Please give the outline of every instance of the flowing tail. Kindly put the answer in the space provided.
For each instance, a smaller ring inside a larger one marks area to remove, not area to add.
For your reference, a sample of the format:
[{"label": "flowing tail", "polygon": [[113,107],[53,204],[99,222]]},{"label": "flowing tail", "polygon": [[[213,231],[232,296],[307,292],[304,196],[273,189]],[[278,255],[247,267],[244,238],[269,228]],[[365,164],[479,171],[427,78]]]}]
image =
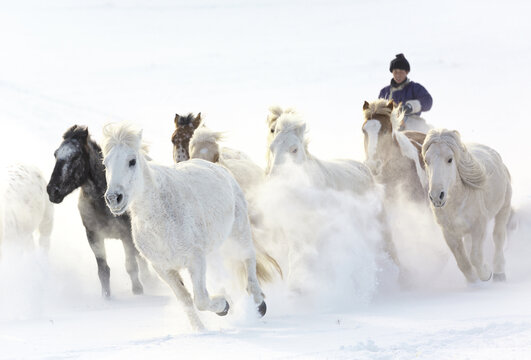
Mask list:
[{"label": "flowing tail", "polygon": [[281,269],[277,261],[273,257],[269,255],[263,247],[255,240],[253,241],[256,253],[256,268],[257,276],[261,284],[266,283],[272,282],[274,277],[275,271],[283,278],[283,274]]}]

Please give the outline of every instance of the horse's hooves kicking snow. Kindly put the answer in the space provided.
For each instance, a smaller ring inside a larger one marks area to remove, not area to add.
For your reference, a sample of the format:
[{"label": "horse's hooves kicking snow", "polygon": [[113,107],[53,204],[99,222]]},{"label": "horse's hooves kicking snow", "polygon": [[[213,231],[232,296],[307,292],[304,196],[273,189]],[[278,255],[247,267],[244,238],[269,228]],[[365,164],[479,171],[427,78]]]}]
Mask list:
[{"label": "horse's hooves kicking snow", "polygon": [[258,310],[259,313],[261,317],[262,317],[266,314],[267,308],[265,301],[261,301],[263,302],[259,305]]},{"label": "horse's hooves kicking snow", "polygon": [[226,305],[223,311],[216,313],[217,315],[222,316],[223,316],[227,315],[228,311],[229,311],[230,307],[228,302],[226,302]]},{"label": "horse's hooves kicking snow", "polygon": [[493,276],[493,281],[498,282],[504,282],[506,281],[506,277],[505,273],[494,273]]}]

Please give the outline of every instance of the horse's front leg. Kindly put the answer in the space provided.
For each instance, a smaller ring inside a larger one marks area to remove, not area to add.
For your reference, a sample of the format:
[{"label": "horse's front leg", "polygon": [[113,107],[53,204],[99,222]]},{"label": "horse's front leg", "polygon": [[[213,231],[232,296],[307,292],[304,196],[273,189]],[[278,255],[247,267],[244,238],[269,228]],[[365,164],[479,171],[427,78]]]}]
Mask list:
[{"label": "horse's front leg", "polygon": [[196,252],[191,261],[191,263],[188,268],[193,285],[194,299],[195,304],[198,310],[203,311],[208,310],[216,313],[221,316],[227,315],[230,306],[224,297],[216,297],[210,298],[210,297],[206,288],[206,260],[204,254]]},{"label": "horse's front leg", "polygon": [[152,263],[154,270],[159,274],[160,278],[168,284],[176,296],[177,300],[182,304],[187,315],[190,321],[193,328],[198,331],[204,331],[204,326],[198,316],[193,306],[193,301],[189,293],[185,287],[181,277],[177,270],[169,270],[163,269],[159,267]]},{"label": "horse's front leg", "polygon": [[104,241],[103,237],[99,236],[94,231],[86,229],[86,233],[89,244],[96,258],[98,269],[98,274],[100,281],[102,289],[102,294],[105,298],[109,298],[111,294],[110,287],[110,269],[107,263],[106,258],[106,253],[105,248]]},{"label": "horse's front leg", "polygon": [[126,265],[126,269],[130,277],[132,284],[132,290],[133,294],[138,295],[143,294],[143,287],[139,279],[139,269],[136,256],[139,254],[133,243],[131,236],[127,236],[122,238],[123,245],[125,254]]},{"label": "horse's front leg", "polygon": [[485,238],[486,230],[486,224],[477,224],[472,232],[471,237],[472,242],[471,245],[470,260],[473,266],[475,267],[477,274],[482,281],[488,281],[492,277],[492,273],[488,267],[484,262],[483,251],[483,246]]},{"label": "horse's front leg", "polygon": [[446,231],[442,231],[447,244],[452,252],[456,260],[458,266],[466,278],[468,282],[472,283],[477,281],[477,275],[470,262],[465,250],[463,241],[461,237],[457,236]]}]

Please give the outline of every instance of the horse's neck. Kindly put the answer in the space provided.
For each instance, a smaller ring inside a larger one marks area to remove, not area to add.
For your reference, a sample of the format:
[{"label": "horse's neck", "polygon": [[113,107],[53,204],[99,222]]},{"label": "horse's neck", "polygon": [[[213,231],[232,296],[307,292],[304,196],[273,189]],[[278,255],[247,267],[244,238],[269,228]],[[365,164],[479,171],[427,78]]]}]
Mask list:
[{"label": "horse's neck", "polygon": [[421,184],[424,189],[428,189],[428,180],[426,172],[422,165],[421,160],[419,156],[419,151],[411,141],[406,135],[397,131],[393,133],[393,142],[396,148],[398,148],[399,152],[394,152],[396,157],[402,156],[408,159],[414,163],[415,169]]},{"label": "horse's neck", "polygon": [[155,167],[160,165],[152,165],[144,158],[138,158],[137,163],[141,168],[141,176],[138,180],[140,183],[135,184],[137,193],[136,194],[134,200],[131,204],[131,213],[150,212],[154,203],[154,202],[149,200],[153,198],[155,193],[166,191],[161,185],[157,179],[156,171]]},{"label": "horse's neck", "polygon": [[100,147],[94,142],[90,142],[88,151],[89,165],[88,176],[86,180],[81,187],[83,191],[88,195],[94,198],[99,198],[103,199],[103,194],[105,193],[107,186],[105,175],[105,169],[102,162],[103,160]]}]

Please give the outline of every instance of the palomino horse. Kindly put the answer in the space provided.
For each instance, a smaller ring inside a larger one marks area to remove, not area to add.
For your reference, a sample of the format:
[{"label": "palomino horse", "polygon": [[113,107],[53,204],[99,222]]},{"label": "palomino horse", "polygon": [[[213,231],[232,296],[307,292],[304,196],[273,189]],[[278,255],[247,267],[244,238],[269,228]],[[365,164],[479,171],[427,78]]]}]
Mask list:
[{"label": "palomino horse", "polygon": [[78,207],[89,244],[96,258],[98,273],[102,289],[102,295],[107,298],[111,295],[110,286],[110,269],[107,263],[104,239],[109,238],[122,239],[126,262],[126,268],[132,283],[132,293],[137,294],[143,294],[143,287],[138,277],[138,262],[147,272],[147,264],[139,255],[132,242],[130,217],[126,214],[119,216],[114,216],[105,205],[104,194],[107,187],[102,159],[101,150],[97,143],[90,138],[87,127],[74,125],[64,133],[62,143],[55,152],[56,163],[47,188],[50,201],[60,204],[66,196],[76,189],[80,188]]},{"label": "palomino horse", "polygon": [[8,166],[4,175],[4,182],[1,186],[3,191],[1,201],[3,206],[0,222],[3,228],[0,232],[0,245],[2,245],[3,238],[12,245],[25,249],[31,249],[34,247],[33,236],[34,231],[38,229],[39,233],[39,246],[48,251],[50,244],[50,237],[53,226],[54,211],[53,206],[47,198],[46,190],[46,182],[40,170],[34,166],[23,164],[17,164]]},{"label": "palomino horse", "polygon": [[[104,129],[103,151],[108,187],[105,196],[106,203],[114,214],[119,215],[129,211],[131,218],[134,243],[138,249],[151,263],[162,279],[167,283],[184,306],[192,325],[197,329],[204,328],[194,309],[193,304],[200,310],[209,310],[222,316],[228,314],[229,304],[224,297],[210,297],[206,287],[206,255],[224,243],[230,248],[233,259],[244,265],[247,281],[247,291],[252,295],[261,315],[265,314],[266,306],[256,273],[256,262],[245,198],[240,187],[227,170],[220,166],[200,159],[193,159],[182,162],[173,167],[167,167],[148,161],[142,146],[142,131],[125,124],[118,125],[108,124]],[[183,284],[179,270],[187,268],[192,281],[194,296],[193,300]]]},{"label": "palomino horse", "polygon": [[424,163],[421,158],[421,148],[426,135],[420,132],[408,131],[399,131],[399,127],[404,115],[394,104],[392,100],[388,102],[383,98],[370,103],[365,102],[363,106],[364,122],[362,126],[366,156],[366,164],[370,169],[377,182],[385,184],[386,199],[391,199],[405,195],[406,198],[419,202],[427,202],[427,178],[424,167]]},{"label": "palomino horse", "polygon": [[[499,154],[487,146],[476,144],[463,145],[458,131],[443,130],[432,130],[428,133],[422,149],[422,155],[426,164],[429,181],[429,196],[433,213],[442,230],[445,239],[457,262],[458,267],[462,271],[468,282],[475,282],[478,278],[483,281],[489,280],[492,275],[491,268],[484,263],[483,254],[483,244],[487,234],[488,221],[494,219],[493,239],[495,248],[493,265],[494,281],[505,281],[505,264],[503,247],[506,239],[506,227],[510,219],[512,189],[510,181],[510,175]],[[464,236],[471,239],[471,255],[467,255],[463,240]]]},{"label": "palomino horse", "polygon": [[[254,190],[264,182],[264,172],[262,168],[257,165],[246,155],[236,150],[220,147],[219,142],[222,140],[223,134],[212,130],[204,126],[200,126],[194,133],[190,140],[189,147],[190,157],[202,159],[222,165],[230,171],[242,189],[248,204],[249,216],[253,231],[253,241],[256,252],[257,260],[257,271],[259,278],[270,281],[272,278],[273,268],[282,276],[282,272],[278,264],[265,250],[261,245],[255,233],[256,228],[260,227],[261,213],[255,205],[253,196]],[[263,267],[267,264],[271,265],[271,269]]]},{"label": "palomino horse", "polygon": [[[311,178],[312,184],[321,188],[329,188],[340,191],[346,191],[358,195],[362,195],[377,192],[377,188],[370,170],[367,166],[354,160],[336,160],[328,161],[318,159],[308,151],[308,140],[305,135],[306,129],[306,123],[294,112],[285,112],[277,119],[275,130],[275,136],[270,146],[271,156],[270,175],[281,172],[283,166],[289,163],[302,167],[304,171]],[[381,227],[386,250],[398,266],[399,264],[384,210],[382,209],[378,217],[378,221]]]}]

